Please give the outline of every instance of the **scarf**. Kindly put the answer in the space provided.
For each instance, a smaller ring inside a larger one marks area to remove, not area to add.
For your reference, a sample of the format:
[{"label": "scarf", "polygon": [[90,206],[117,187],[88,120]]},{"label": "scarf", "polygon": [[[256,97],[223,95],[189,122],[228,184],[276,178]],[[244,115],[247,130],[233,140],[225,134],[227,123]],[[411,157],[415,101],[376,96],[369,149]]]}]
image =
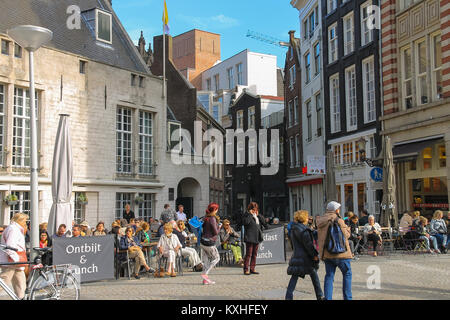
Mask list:
[{"label": "scarf", "polygon": [[259,220],[256,214],[254,214],[250,213],[255,220],[256,224],[259,225]]}]

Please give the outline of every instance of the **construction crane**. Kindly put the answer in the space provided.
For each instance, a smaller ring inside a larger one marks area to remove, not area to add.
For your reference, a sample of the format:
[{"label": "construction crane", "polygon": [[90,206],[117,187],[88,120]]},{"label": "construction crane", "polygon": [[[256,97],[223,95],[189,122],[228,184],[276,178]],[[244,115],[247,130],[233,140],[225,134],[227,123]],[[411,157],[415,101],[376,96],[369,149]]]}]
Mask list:
[{"label": "construction crane", "polygon": [[286,42],[267,35],[260,33],[254,31],[248,30],[246,36],[247,37],[252,38],[256,40],[268,43],[281,48],[288,47],[290,46],[289,42]]}]

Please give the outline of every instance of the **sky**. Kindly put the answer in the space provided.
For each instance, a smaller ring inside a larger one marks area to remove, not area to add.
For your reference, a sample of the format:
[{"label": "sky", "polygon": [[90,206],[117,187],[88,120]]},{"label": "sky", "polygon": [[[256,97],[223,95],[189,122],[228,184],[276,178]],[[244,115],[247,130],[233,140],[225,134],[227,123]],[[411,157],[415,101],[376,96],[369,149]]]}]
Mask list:
[{"label": "sky", "polygon": [[[288,30],[296,30],[297,38],[299,29],[298,10],[290,6],[290,0],[228,0],[224,1],[214,0],[167,0],[170,34],[175,36],[195,28],[219,34],[221,35],[221,61],[226,59],[245,49],[256,52],[277,55],[277,65],[284,69],[285,55],[287,49],[246,37],[248,30],[283,41],[288,41]],[[147,44],[153,40],[153,36],[162,34],[162,19],[164,0],[112,0],[113,8],[133,41],[137,44],[142,29]]]}]

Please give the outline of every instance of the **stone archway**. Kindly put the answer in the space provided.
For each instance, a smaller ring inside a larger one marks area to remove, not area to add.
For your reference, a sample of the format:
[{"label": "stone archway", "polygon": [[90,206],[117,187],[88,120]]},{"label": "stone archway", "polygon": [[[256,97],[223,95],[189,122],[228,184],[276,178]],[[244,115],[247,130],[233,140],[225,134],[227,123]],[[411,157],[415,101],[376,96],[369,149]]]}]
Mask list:
[{"label": "stone archway", "polygon": [[204,208],[200,208],[201,194],[201,186],[199,182],[193,178],[189,177],[187,178],[183,178],[178,184],[177,188],[176,209],[177,209],[179,204],[183,204],[188,220],[194,216],[203,216]]}]

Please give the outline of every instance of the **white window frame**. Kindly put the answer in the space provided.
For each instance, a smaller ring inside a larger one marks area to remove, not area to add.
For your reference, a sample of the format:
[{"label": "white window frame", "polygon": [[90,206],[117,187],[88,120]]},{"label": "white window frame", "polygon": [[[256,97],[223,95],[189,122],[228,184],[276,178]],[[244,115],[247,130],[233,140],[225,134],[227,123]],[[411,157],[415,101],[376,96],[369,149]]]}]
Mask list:
[{"label": "white window frame", "polygon": [[295,162],[294,145],[294,139],[291,135],[290,140],[290,168],[294,168]]},{"label": "white window frame", "polygon": [[86,206],[81,203],[78,199],[78,197],[82,194],[86,194],[83,192],[75,192],[74,197],[74,220],[76,224],[80,224],[82,221],[86,220],[85,214],[86,212]]},{"label": "white window frame", "polygon": [[293,114],[294,118],[293,120],[295,125],[299,124],[299,107],[298,109],[299,103],[298,96],[296,96],[293,101]]},{"label": "white window frame", "polygon": [[[361,46],[365,46],[373,41],[373,30],[369,29],[367,25],[367,21],[369,20],[370,14],[368,11],[368,7],[372,5],[372,1],[370,0],[361,5],[360,9],[361,27]],[[366,15],[368,16],[364,17],[364,13],[368,14]],[[368,38],[366,41],[366,34]]]},{"label": "white window frame", "polygon": [[[427,45],[426,38],[422,38],[417,41],[415,41],[414,46],[414,55],[415,59],[414,65],[415,69],[416,95],[416,102],[417,106],[426,104],[430,102],[429,96],[428,92],[429,84],[427,73],[428,68]],[[422,44],[425,46],[425,56],[424,60],[425,64],[424,72],[420,73],[420,52],[419,45]],[[421,84],[421,79],[424,79],[426,86],[426,90],[425,95],[427,98],[427,102],[422,102],[422,98],[423,94],[421,95],[422,91]]]},{"label": "white window frame", "polygon": [[227,73],[228,85],[230,90],[234,88],[234,71],[233,67],[231,67],[227,69]]},{"label": "white window frame", "polygon": [[[353,11],[343,18],[344,38],[344,56],[349,54],[354,51],[354,18]],[[349,21],[351,22],[350,29],[348,29],[347,21],[348,22]]]},{"label": "white window frame", "polygon": [[[317,75],[319,74],[321,69],[320,60],[320,42],[317,42],[313,47],[314,51],[314,55],[315,69],[315,75]],[[318,48],[318,52],[317,50]]]},{"label": "white window frame", "polygon": [[345,70],[345,81],[346,103],[346,113],[347,131],[352,131],[357,129],[357,111],[356,88],[356,76],[355,65],[353,65]]},{"label": "white window frame", "polygon": [[311,80],[311,56],[310,52],[308,52],[304,55],[305,67],[305,84],[308,84]]},{"label": "white window frame", "polygon": [[295,137],[295,147],[296,163],[296,167],[300,167],[300,134],[297,134]]},{"label": "white window frame", "polygon": [[243,65],[244,64],[240,63],[236,65],[237,75],[237,83],[238,85],[242,85],[244,84],[243,79]]},{"label": "white window frame", "polygon": [[289,86],[290,89],[293,90],[296,79],[295,66],[294,64],[289,70],[290,79]]},{"label": "white window frame", "polygon": [[115,218],[118,219],[122,219],[123,215],[122,217],[123,212],[125,209],[126,204],[130,204],[130,210],[134,211],[133,208],[134,193],[128,193],[118,192],[116,193],[115,204]]},{"label": "white window frame", "polygon": [[[432,33],[430,38],[431,42],[430,51],[431,49],[431,62],[432,82],[432,100],[435,101],[442,99],[442,42],[442,38],[440,30],[439,32]],[[439,40],[441,50],[440,54],[441,58],[441,61],[436,61],[436,52],[435,39],[440,37],[440,42]],[[439,79],[440,77],[440,94],[438,91],[438,74],[440,74]]]},{"label": "white window frame", "polygon": [[140,110],[139,113],[139,174],[144,175],[153,175],[153,114],[146,111]]},{"label": "white window frame", "polygon": [[[102,10],[96,9],[96,19],[95,23],[96,29],[95,28],[96,38],[97,40],[103,42],[110,44],[112,44],[112,15],[109,13]],[[100,39],[98,34],[99,28],[99,13],[102,14],[103,14],[109,17],[110,25],[110,41],[101,38]]]},{"label": "white window frame", "polygon": [[333,75],[329,78],[330,100],[330,115],[331,133],[336,133],[341,131],[340,116],[340,108],[339,85],[339,73]]},{"label": "white window frame", "polygon": [[219,91],[220,89],[220,79],[219,74],[215,74],[214,77],[214,82],[216,91]]},{"label": "white window frame", "polygon": [[16,205],[10,206],[10,218],[11,218],[17,213],[23,213],[28,215],[30,220],[32,214],[31,209],[31,192],[29,191],[11,191],[11,194],[13,194],[17,196],[18,201]]},{"label": "white window frame", "polygon": [[236,128],[239,129],[244,129],[243,123],[244,124],[243,120],[243,116],[244,112],[243,110],[240,110],[236,111]]},{"label": "white window frame", "polygon": [[253,106],[248,108],[248,129],[253,128],[254,130],[256,125],[255,122],[255,106]]},{"label": "white window frame", "polygon": [[[413,83],[412,85],[413,71],[412,50],[411,46],[406,46],[402,48],[401,47],[400,53],[401,51],[401,70],[402,92],[402,105],[405,110],[409,109],[406,102],[408,98],[410,101],[410,108],[414,107],[413,106]],[[406,67],[405,52],[409,50],[409,64],[410,68],[409,73],[410,73],[408,78],[407,79]],[[408,82],[410,88],[411,94],[407,96],[407,88]]]},{"label": "white window frame", "polygon": [[327,0],[327,13],[329,14],[335,10],[336,10],[337,6],[337,0]]},{"label": "white window frame", "polygon": [[[133,174],[133,110],[129,108],[118,106],[116,113],[116,173],[125,174]],[[124,143],[129,144],[129,145],[124,147]],[[129,163],[125,160],[123,159],[129,159]],[[121,143],[119,148],[119,140]]]},{"label": "white window frame", "polygon": [[143,198],[144,201],[138,205],[138,212],[137,217],[144,219],[144,221],[149,221],[150,217],[153,217],[153,208],[154,198],[155,198],[153,193],[139,193],[139,197]]},{"label": "white window frame", "polygon": [[292,127],[293,125],[293,100],[290,100],[288,103],[288,127]]},{"label": "white window frame", "polygon": [[206,81],[206,87],[207,91],[211,91],[211,78],[208,78]]},{"label": "white window frame", "polygon": [[315,101],[316,113],[316,135],[319,137],[323,135],[323,110],[321,98],[321,93],[319,92],[317,93],[316,93],[314,97]]},{"label": "white window frame", "polygon": [[374,57],[372,56],[362,61],[362,67],[363,89],[363,94],[364,116],[364,123],[368,123],[371,122],[376,121],[376,101],[375,94],[376,90],[375,85],[375,70]]},{"label": "white window frame", "polygon": [[[328,63],[330,64],[334,62],[338,59],[338,41],[337,26],[337,22],[336,22],[328,28],[328,45],[329,59]],[[332,32],[333,31],[334,36],[332,39]]]},{"label": "white window frame", "polygon": [[308,142],[312,141],[312,102],[313,101],[309,100],[305,103],[305,107],[307,116],[307,140]]}]

